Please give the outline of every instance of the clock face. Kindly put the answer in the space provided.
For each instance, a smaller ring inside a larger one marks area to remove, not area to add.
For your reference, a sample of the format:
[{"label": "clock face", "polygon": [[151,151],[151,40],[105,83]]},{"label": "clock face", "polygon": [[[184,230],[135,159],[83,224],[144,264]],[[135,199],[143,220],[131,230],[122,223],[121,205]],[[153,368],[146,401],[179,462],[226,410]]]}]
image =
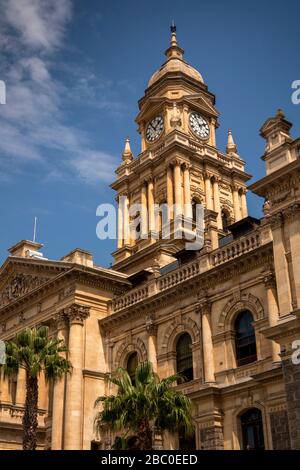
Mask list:
[{"label": "clock face", "polygon": [[199,114],[195,112],[192,112],[189,117],[189,123],[191,128],[194,133],[194,134],[202,139],[207,139],[209,136],[210,132],[209,125],[206,119]]},{"label": "clock face", "polygon": [[164,127],[164,123],[163,118],[162,116],[156,116],[148,125],[146,131],[146,138],[148,142],[153,142],[159,138],[162,132]]}]

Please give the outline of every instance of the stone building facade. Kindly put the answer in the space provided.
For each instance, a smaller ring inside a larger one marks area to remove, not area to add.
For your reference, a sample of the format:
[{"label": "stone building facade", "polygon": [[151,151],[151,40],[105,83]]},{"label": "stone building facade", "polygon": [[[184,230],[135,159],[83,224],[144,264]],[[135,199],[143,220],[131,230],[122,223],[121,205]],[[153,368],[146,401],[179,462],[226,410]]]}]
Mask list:
[{"label": "stone building facade", "polygon": [[[216,141],[219,114],[215,106],[215,96],[210,92],[201,75],[184,60],[184,52],[178,45],[175,28],[172,28],[171,44],[166,53],[166,61],[151,78],[139,105],[139,113],[136,119],[141,137],[141,153],[134,158],[127,139],[114,187],[119,203],[118,242],[113,269],[106,269],[95,265],[91,253],[78,248],[58,261],[47,260],[40,254],[41,244],[23,240],[10,249],[10,255],[0,269],[0,339],[7,340],[27,326],[48,324],[51,334],[65,339],[74,373],[52,387],[40,376],[39,423],[39,448],[64,449],[110,448],[112,435],[95,436],[93,427],[95,398],[112,391],[104,377],[119,367],[128,368],[131,373],[138,361],[150,360],[161,378],[180,371],[187,379],[177,387],[192,399],[196,435],[188,442],[181,436],[164,434],[157,444],[166,449],[188,448],[207,449],[300,449],[300,369],[295,343],[300,337],[300,139],[293,140],[290,134],[291,125],[280,111],[262,125],[261,134],[267,143],[263,157],[266,167],[266,177],[246,188],[250,175],[245,172],[245,164],[229,131],[226,152],[219,151]],[[17,377],[0,383],[0,449],[21,449],[22,434],[21,425],[25,397],[24,376],[21,371]],[[248,189],[264,198],[264,216],[259,220],[248,216],[246,194]],[[187,249],[187,242],[199,229],[196,209],[200,205],[204,210],[204,232],[200,249]],[[162,237],[166,221],[157,210],[157,205],[165,205],[170,229],[169,238]],[[132,216],[130,206],[141,203],[141,211]],[[139,236],[133,236],[135,227],[139,229]]]}]

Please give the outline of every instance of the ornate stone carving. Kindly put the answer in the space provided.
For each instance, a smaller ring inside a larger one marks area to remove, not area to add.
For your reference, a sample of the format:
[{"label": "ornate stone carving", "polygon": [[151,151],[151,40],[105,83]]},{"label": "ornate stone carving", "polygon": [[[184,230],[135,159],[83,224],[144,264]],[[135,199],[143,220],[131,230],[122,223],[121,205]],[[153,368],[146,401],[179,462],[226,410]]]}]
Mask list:
[{"label": "ornate stone carving", "polygon": [[179,315],[178,317],[173,320],[168,326],[165,330],[164,334],[162,336],[162,341],[160,345],[160,350],[159,355],[163,353],[172,351],[174,348],[175,340],[178,335],[184,332],[188,332],[191,335],[193,344],[200,341],[200,331],[199,327],[193,319],[187,316],[181,319]]},{"label": "ornate stone carving", "polygon": [[177,128],[181,127],[182,123],[181,118],[181,114],[177,107],[177,105],[175,101],[173,104],[173,109],[170,120],[170,126],[176,129]]},{"label": "ornate stone carving", "polygon": [[210,314],[211,312],[211,303],[207,297],[203,297],[205,298],[200,298],[197,305],[197,312],[201,315]]},{"label": "ornate stone carving", "polygon": [[64,313],[68,319],[70,324],[83,324],[84,320],[89,316],[90,312],[90,307],[85,305],[77,304],[75,303],[68,307],[64,310]]},{"label": "ornate stone carving", "polygon": [[273,272],[269,272],[264,275],[264,283],[266,288],[276,288],[276,281],[275,274]]},{"label": "ornate stone carving", "polygon": [[271,227],[272,229],[276,229],[282,226],[283,220],[283,216],[281,212],[275,214],[271,216],[270,217],[270,221]]},{"label": "ornate stone carving", "polygon": [[10,283],[5,287],[4,291],[0,293],[0,308],[6,305],[24,295],[28,293],[34,289],[40,286],[48,280],[48,278],[35,276],[31,275],[25,275],[21,273],[14,276]]},{"label": "ornate stone carving", "polygon": [[53,317],[54,328],[55,327],[57,331],[62,330],[65,328],[66,328],[67,324],[68,318],[65,312],[65,310],[63,310],[59,312]]},{"label": "ornate stone carving", "polygon": [[156,201],[159,205],[160,204],[164,202],[166,202],[167,198],[167,193],[165,188],[161,188],[155,193]]},{"label": "ornate stone carving", "polygon": [[22,324],[25,322],[24,312],[20,312],[22,313],[19,313],[19,323]]},{"label": "ornate stone carving", "polygon": [[116,353],[114,364],[115,368],[120,367],[126,367],[126,361],[129,354],[136,351],[138,354],[140,362],[143,362],[147,360],[147,349],[143,341],[139,338],[132,339],[130,335],[119,347]]},{"label": "ornate stone carving", "polygon": [[288,220],[289,219],[293,219],[297,216],[299,216],[300,212],[300,204],[294,204],[290,206],[283,211],[284,219]]},{"label": "ornate stone carving", "polygon": [[198,199],[202,205],[203,201],[204,203],[204,193],[200,188],[195,185],[191,185],[191,199]]},{"label": "ornate stone carving", "polygon": [[155,319],[154,315],[151,315],[151,314],[147,316],[146,321],[146,330],[150,337],[151,336],[156,336],[158,327],[156,327],[158,326],[154,323]]},{"label": "ornate stone carving", "polygon": [[244,293],[240,295],[240,299],[238,299],[233,295],[227,303],[224,308],[220,316],[218,324],[218,328],[224,328],[226,325],[229,326],[231,320],[237,312],[244,310],[250,310],[253,315],[255,321],[264,318],[264,309],[259,299],[255,296],[250,293]]}]

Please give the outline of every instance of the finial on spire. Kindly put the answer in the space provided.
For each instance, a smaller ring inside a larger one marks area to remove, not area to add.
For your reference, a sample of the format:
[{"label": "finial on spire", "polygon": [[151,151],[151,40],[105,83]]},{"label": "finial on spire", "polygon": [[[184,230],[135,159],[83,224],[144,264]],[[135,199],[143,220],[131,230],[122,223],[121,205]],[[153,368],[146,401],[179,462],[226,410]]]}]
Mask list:
[{"label": "finial on spire", "polygon": [[177,28],[173,19],[172,22],[170,29],[171,31],[171,47],[176,47],[177,45],[177,37],[176,32],[177,34]]},{"label": "finial on spire", "polygon": [[170,29],[171,29],[171,33],[176,33],[177,30],[174,19],[173,18],[172,23]]},{"label": "finial on spire", "polygon": [[231,129],[229,129],[228,134],[228,140],[226,149],[227,153],[236,153],[237,151],[237,147],[235,143],[233,138]]},{"label": "finial on spire", "polygon": [[171,31],[171,36],[170,47],[166,50],[165,55],[166,55],[168,59],[177,59],[182,60],[184,52],[185,51],[179,47],[177,40],[177,28],[173,19],[172,22],[170,29]]},{"label": "finial on spire", "polygon": [[125,145],[124,150],[122,156],[123,161],[127,163],[128,163],[133,160],[133,156],[130,145],[130,139],[127,137],[125,141]]},{"label": "finial on spire", "polygon": [[279,108],[277,111],[276,117],[283,118],[285,117],[285,115],[282,109]]}]

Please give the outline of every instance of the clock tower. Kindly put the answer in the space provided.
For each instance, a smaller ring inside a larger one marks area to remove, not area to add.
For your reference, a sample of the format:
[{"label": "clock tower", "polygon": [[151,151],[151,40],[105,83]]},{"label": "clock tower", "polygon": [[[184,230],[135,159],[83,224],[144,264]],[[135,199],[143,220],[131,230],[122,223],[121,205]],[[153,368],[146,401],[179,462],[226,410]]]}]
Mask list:
[{"label": "clock tower", "polygon": [[[151,77],[144,95],[139,101],[139,112],[136,118],[141,139],[141,153],[134,159],[128,139],[123,153],[123,161],[116,171],[117,179],[111,187],[117,191],[118,211],[118,248],[114,254],[115,262],[114,268],[132,273],[155,267],[162,267],[174,261],[185,251],[187,232],[183,228],[186,221],[190,221],[189,232],[197,233],[199,222],[196,218],[196,207],[203,208],[204,234],[201,249],[212,250],[218,248],[220,239],[226,235],[228,226],[247,216],[246,183],[250,177],[244,170],[244,162],[239,155],[230,130],[228,134],[228,144],[225,152],[220,151],[216,144],[216,132],[219,114],[215,106],[215,97],[208,89],[201,74],[184,60],[184,52],[177,42],[176,26],[171,26],[171,46],[165,51],[166,59],[163,64]],[[170,233],[168,239],[162,235],[166,220],[161,213],[161,207],[166,207]],[[135,212],[130,209],[137,204],[141,208]],[[182,237],[177,237],[179,226]]]}]

